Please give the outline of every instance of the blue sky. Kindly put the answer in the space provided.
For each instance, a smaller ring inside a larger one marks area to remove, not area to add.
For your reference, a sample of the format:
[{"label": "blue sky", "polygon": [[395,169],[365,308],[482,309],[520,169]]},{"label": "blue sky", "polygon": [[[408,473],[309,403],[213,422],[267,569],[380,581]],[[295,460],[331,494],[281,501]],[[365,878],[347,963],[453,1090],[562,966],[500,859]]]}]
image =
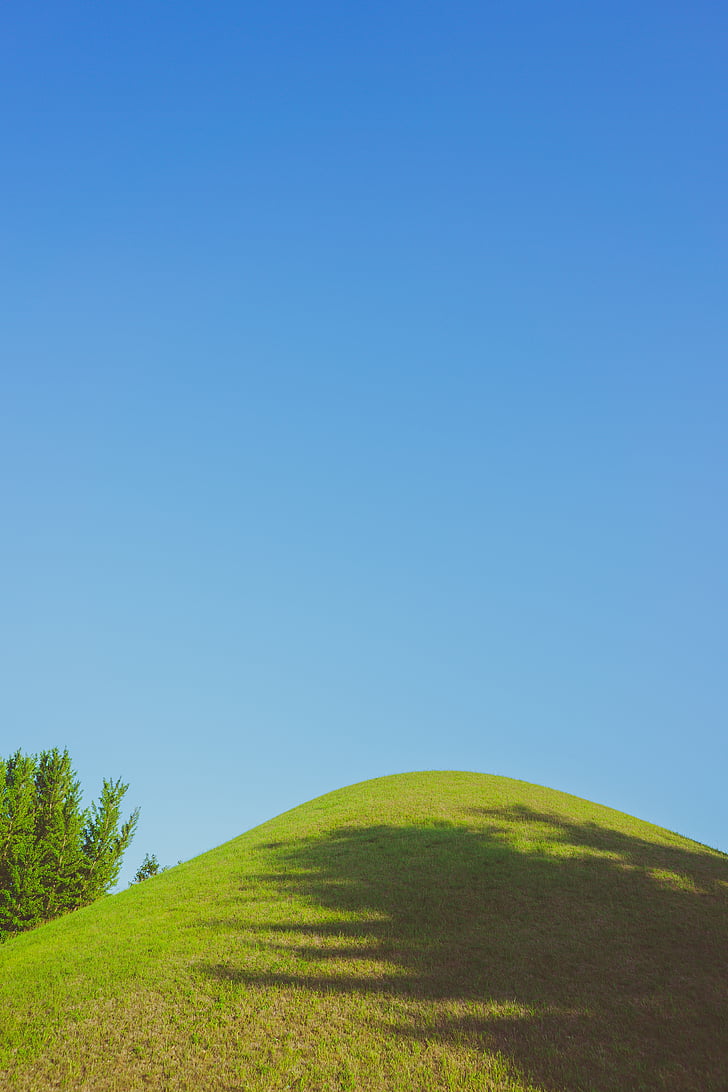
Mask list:
[{"label": "blue sky", "polygon": [[89,796],[105,776],[122,777],[143,817],[123,872],[126,880],[148,850],[168,864],[195,855],[292,806],[347,783],[405,770],[443,768],[487,771],[548,785],[616,807],[728,851],[726,790],[727,451],[726,7],[720,3],[610,3],[160,4],[36,3],[7,7],[0,17],[2,296],[0,450],[2,595],[0,753],[67,745]]}]

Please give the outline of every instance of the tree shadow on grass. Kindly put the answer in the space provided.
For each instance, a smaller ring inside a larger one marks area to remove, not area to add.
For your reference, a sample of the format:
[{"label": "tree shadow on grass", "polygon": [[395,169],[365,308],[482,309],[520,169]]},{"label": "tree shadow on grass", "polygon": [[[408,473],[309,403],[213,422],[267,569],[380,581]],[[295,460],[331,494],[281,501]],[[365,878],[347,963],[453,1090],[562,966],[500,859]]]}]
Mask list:
[{"label": "tree shadow on grass", "polygon": [[667,1092],[726,1092],[728,1085],[728,858],[711,852],[652,842],[590,823],[578,824],[521,806],[467,811],[468,825],[376,826],[340,829],[317,839],[274,847],[280,870],[265,877],[284,906],[305,904],[307,914],[264,927],[296,961],[295,973],[259,973],[229,966],[203,967],[209,975],[235,981],[397,997],[435,1005],[428,1018],[390,1028],[393,1034],[457,1043],[506,1056],[526,1079],[554,1092],[611,1092],[640,1089]]}]

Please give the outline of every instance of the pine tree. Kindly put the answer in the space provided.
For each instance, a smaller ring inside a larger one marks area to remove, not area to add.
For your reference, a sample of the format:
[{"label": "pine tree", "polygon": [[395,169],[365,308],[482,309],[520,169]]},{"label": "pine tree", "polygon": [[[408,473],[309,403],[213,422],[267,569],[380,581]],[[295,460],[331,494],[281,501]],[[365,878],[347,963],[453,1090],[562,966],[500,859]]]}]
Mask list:
[{"label": "pine tree", "polygon": [[42,900],[38,848],[35,835],[35,814],[36,792],[34,781],[35,761],[34,756],[23,756],[19,750],[4,763],[4,784],[1,826],[2,832],[2,846],[0,850],[0,930],[17,931],[32,926],[40,919]]},{"label": "pine tree", "polygon": [[79,880],[82,863],[81,844],[84,816],[81,807],[80,783],[74,776],[68,751],[60,752],[54,749],[39,756],[35,777],[36,793],[36,812],[35,833],[39,851],[40,880],[43,893],[43,918],[48,919],[78,906],[81,887]]},{"label": "pine tree", "polygon": [[94,802],[87,816],[83,832],[82,852],[84,857],[82,892],[83,903],[91,902],[106,891],[117,879],[123,853],[131,840],[138,821],[138,808],[119,829],[120,813],[120,803],[128,788],[121,780],[113,781],[104,779],[102,792],[98,804]]},{"label": "pine tree", "polygon": [[135,874],[132,883],[139,883],[160,873],[166,870],[160,867],[156,854],[148,854],[147,852],[142,863]]}]

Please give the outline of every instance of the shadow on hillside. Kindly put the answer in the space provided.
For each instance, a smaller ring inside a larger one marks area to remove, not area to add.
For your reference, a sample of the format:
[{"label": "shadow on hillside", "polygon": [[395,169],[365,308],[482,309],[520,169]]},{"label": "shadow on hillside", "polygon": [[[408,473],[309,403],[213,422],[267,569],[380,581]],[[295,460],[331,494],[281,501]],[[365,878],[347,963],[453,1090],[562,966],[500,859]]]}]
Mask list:
[{"label": "shadow on hillside", "polygon": [[[675,846],[660,846],[591,824],[578,825],[521,806],[464,813],[474,825],[382,826],[340,829],[321,839],[279,846],[274,853],[281,870],[264,878],[283,896],[307,903],[306,920],[283,920],[264,929],[267,943],[298,955],[300,973],[262,975],[227,966],[201,968],[209,975],[242,983],[289,984],[318,990],[387,994],[415,1001],[445,1002],[434,1021],[418,1024],[416,1006],[409,1026],[391,1027],[391,1033],[470,1044],[476,1050],[501,1051],[527,1080],[555,1092],[612,1092],[641,1089],[668,1092],[726,1092],[728,1068],[728,858]],[[357,968],[362,960],[384,961],[381,975]],[[330,920],[331,913],[369,916],[370,920]]]}]

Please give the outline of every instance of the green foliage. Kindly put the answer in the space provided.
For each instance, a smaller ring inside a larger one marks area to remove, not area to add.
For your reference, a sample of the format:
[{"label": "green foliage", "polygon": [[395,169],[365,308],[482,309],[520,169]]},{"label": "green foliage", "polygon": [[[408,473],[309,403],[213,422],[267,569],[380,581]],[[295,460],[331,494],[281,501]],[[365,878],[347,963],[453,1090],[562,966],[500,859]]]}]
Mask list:
[{"label": "green foliage", "polygon": [[120,805],[128,786],[119,781],[104,780],[100,800],[84,811],[81,807],[81,791],[68,752],[54,749],[35,755],[24,755],[19,750],[6,760],[0,759],[0,936],[22,931],[93,901],[108,890],[117,878],[123,853],[131,840],[138,820],[138,809],[124,823],[120,823]]},{"label": "green foliage", "polygon": [[134,876],[133,883],[138,883],[158,874],[166,869],[161,869],[158,860],[155,854],[146,854],[143,861]]}]

